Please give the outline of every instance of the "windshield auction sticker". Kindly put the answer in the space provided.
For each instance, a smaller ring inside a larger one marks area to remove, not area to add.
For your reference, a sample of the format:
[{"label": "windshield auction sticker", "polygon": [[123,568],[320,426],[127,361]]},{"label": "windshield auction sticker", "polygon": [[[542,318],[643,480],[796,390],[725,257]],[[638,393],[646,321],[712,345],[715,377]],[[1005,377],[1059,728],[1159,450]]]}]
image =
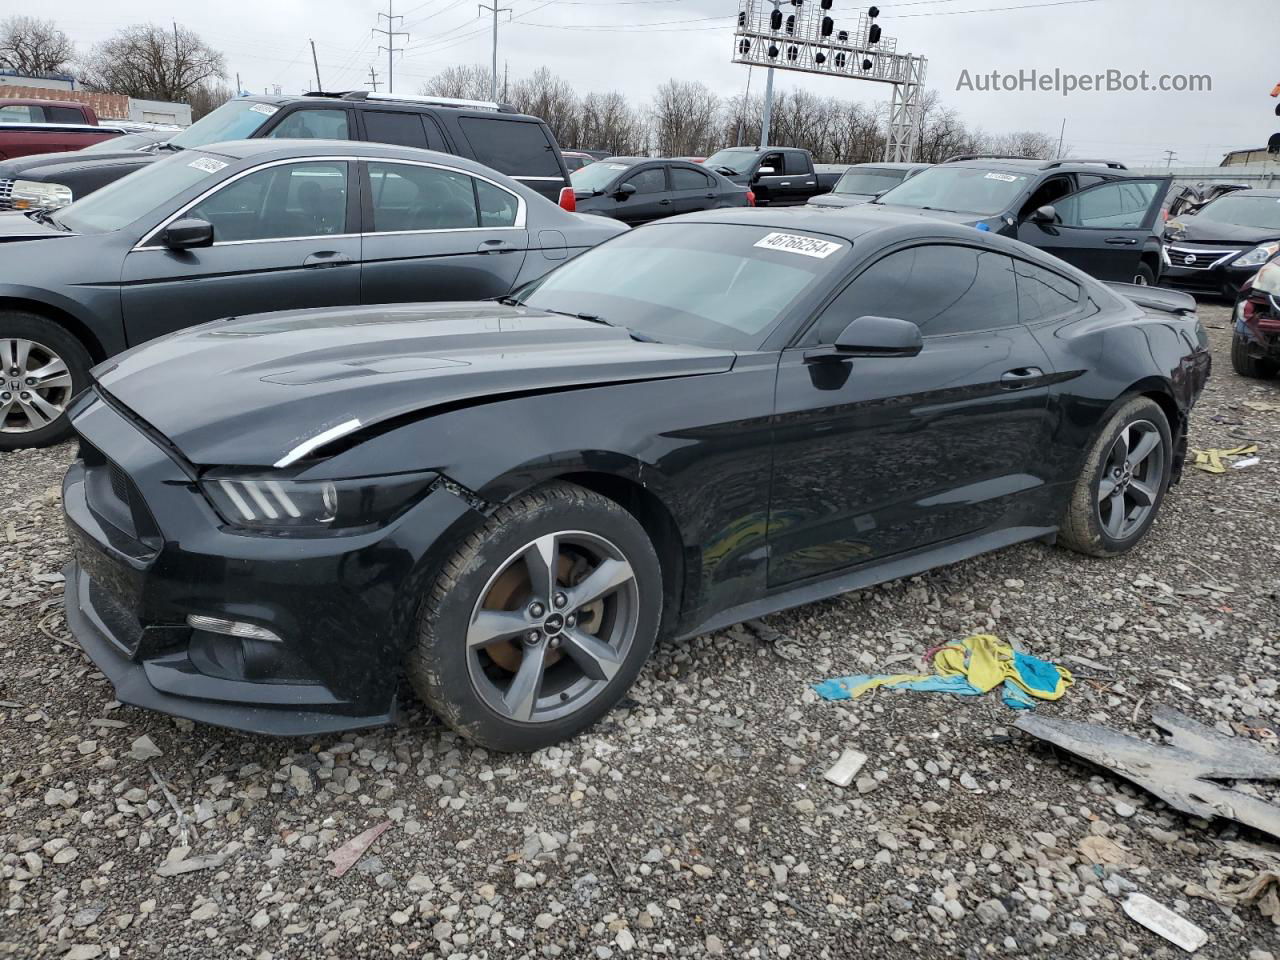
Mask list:
[{"label": "windshield auction sticker", "polygon": [[201,157],[190,162],[189,167],[211,174],[216,173],[228,166],[226,162],[220,161],[211,157]]},{"label": "windshield auction sticker", "polygon": [[1014,175],[990,172],[985,175],[985,179],[996,180],[1003,182],[1016,182],[1022,178]]},{"label": "windshield auction sticker", "polygon": [[791,253],[820,259],[824,259],[840,249],[840,244],[800,235],[774,232],[767,235],[755,243],[755,247]]},{"label": "windshield auction sticker", "polygon": [[256,103],[249,108],[251,112],[255,112],[266,116],[270,116],[279,111],[279,107],[262,103]]}]

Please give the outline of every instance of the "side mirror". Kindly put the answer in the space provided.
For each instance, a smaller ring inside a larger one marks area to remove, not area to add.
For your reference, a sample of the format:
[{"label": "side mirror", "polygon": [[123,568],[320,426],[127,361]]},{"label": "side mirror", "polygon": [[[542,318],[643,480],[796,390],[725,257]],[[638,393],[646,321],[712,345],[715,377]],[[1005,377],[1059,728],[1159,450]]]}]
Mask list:
[{"label": "side mirror", "polygon": [[1033,222],[1040,223],[1055,223],[1059,220],[1055,208],[1051,203],[1037,208],[1032,214],[1030,218]]},{"label": "side mirror", "polygon": [[214,228],[212,224],[204,220],[192,218],[184,218],[173,222],[161,232],[160,239],[164,246],[172,250],[181,250],[211,246],[214,241]]},{"label": "side mirror", "polygon": [[919,328],[915,323],[901,319],[877,316],[862,316],[852,321],[835,340],[833,357],[867,356],[908,357],[921,353],[923,342]]},{"label": "side mirror", "polygon": [[613,195],[615,199],[622,201],[637,193],[637,189],[632,183],[623,183],[614,191]]}]

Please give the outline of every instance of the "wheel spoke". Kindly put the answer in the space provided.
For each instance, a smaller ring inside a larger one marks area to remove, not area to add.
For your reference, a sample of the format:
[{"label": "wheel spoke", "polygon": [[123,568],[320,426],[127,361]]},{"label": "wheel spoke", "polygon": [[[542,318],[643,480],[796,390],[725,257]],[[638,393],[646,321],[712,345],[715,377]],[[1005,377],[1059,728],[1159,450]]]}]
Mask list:
[{"label": "wheel spoke", "polygon": [[1113,455],[1118,463],[1123,463],[1129,458],[1130,426],[1126,426],[1117,439],[1113,449]]},{"label": "wheel spoke", "polygon": [[1138,442],[1130,452],[1128,459],[1135,469],[1154,451],[1160,446],[1160,438],[1159,433],[1153,430],[1143,433]]},{"label": "wheel spoke", "polygon": [[26,377],[36,380],[35,389],[42,389],[72,385],[67,365],[60,359],[55,357],[39,368],[27,372]]},{"label": "wheel spoke", "polygon": [[523,557],[530,579],[533,599],[539,600],[549,609],[555,589],[559,548],[557,535],[552,534],[540,537],[524,551]]},{"label": "wheel spoke", "polygon": [[1144,483],[1140,481],[1134,480],[1129,483],[1129,491],[1138,505],[1145,507],[1149,507],[1153,505],[1155,501],[1155,491]]},{"label": "wheel spoke", "polygon": [[545,647],[541,645],[524,648],[522,661],[503,699],[504,706],[511,717],[519,721],[527,722],[532,718],[544,673],[545,655]]},{"label": "wheel spoke", "polygon": [[19,398],[18,402],[28,419],[30,428],[35,429],[45,426],[57,415],[56,411],[52,418],[46,415],[35,402],[41,399],[35,394],[30,394],[30,400],[23,400]]},{"label": "wheel spoke", "polygon": [[580,583],[566,591],[569,599],[568,609],[575,610],[612,593],[620,587],[634,580],[634,572],[630,564],[623,560],[606,559],[589,575]]},{"label": "wheel spoke", "polygon": [[1124,494],[1116,490],[1107,501],[1110,506],[1110,517],[1104,525],[1104,528],[1109,535],[1118,539],[1123,529],[1126,513]]},{"label": "wheel spoke", "polygon": [[0,400],[0,428],[2,428],[11,410],[17,401],[15,397],[7,401]]},{"label": "wheel spoke", "polygon": [[522,611],[504,611],[483,609],[478,611],[468,629],[466,642],[468,648],[482,647],[521,635],[531,627]]},{"label": "wheel spoke", "polygon": [[1118,481],[1112,475],[1105,475],[1102,479],[1099,485],[1099,502],[1105,501],[1111,496],[1114,491]]},{"label": "wheel spoke", "polygon": [[9,374],[13,369],[17,369],[20,375],[25,372],[28,356],[32,345],[30,341],[23,339],[11,339],[4,342],[4,351],[0,356],[3,360],[5,374]]},{"label": "wheel spoke", "polygon": [[562,648],[574,661],[587,677],[597,680],[610,681],[622,665],[617,651],[606,643],[595,637],[576,629],[566,629],[562,635]]}]

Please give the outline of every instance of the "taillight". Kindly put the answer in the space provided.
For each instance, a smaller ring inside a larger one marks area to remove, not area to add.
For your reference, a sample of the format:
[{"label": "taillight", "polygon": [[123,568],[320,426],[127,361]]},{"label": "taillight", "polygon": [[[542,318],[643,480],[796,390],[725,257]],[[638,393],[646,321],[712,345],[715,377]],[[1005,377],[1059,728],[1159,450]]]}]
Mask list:
[{"label": "taillight", "polygon": [[755,195],[753,191],[748,190],[746,194],[747,205],[754,207],[756,204],[756,199]]},{"label": "taillight", "polygon": [[558,203],[561,208],[569,212],[576,212],[576,197],[573,187],[564,187],[560,190]]}]

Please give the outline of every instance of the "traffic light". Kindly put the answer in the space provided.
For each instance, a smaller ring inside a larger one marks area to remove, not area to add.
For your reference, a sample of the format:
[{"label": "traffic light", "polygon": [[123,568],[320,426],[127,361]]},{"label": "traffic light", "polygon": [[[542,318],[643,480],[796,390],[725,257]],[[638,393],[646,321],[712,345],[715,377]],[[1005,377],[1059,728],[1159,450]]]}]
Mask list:
[{"label": "traffic light", "polygon": [[820,30],[822,37],[828,37],[832,34],[834,27],[834,20],[830,17],[823,17]]},{"label": "traffic light", "polygon": [[869,30],[868,38],[870,44],[877,44],[880,40],[882,31],[880,26],[876,24],[872,24]]},{"label": "traffic light", "polygon": [[816,64],[821,65],[826,62],[826,54],[819,52],[815,54],[814,60]]},{"label": "traffic light", "polygon": [[868,17],[873,20],[880,15],[879,7],[871,6],[868,12]]},{"label": "traffic light", "polygon": [[783,18],[781,11],[777,9],[774,9],[770,17],[770,26],[771,30],[776,31],[782,27]]},{"label": "traffic light", "polygon": [[864,59],[861,64],[861,67],[864,72],[868,72],[872,69],[873,65],[872,61],[869,59]]},{"label": "traffic light", "polygon": [[745,11],[740,11],[738,14],[738,27],[741,28],[746,26],[747,16]]},{"label": "traffic light", "polygon": [[847,43],[849,38],[847,30],[841,30],[837,35],[838,42],[843,43]]},{"label": "traffic light", "polygon": [[793,45],[787,48],[787,59],[790,61],[796,61],[798,58],[798,48]]},{"label": "traffic light", "polygon": [[791,15],[786,18],[786,33],[789,35],[794,35],[795,29],[795,15]]},{"label": "traffic light", "polygon": [[833,5],[833,0],[821,0],[820,7],[824,10],[830,10]]},{"label": "traffic light", "polygon": [[834,58],[834,62],[837,69],[842,69],[845,67],[847,60],[845,52],[837,52]]},{"label": "traffic light", "polygon": [[739,50],[742,55],[746,55],[750,51],[751,45],[750,41],[744,38],[739,42]]},{"label": "traffic light", "polygon": [[776,58],[779,51],[776,45],[771,44],[767,50],[767,55],[771,58]]}]

